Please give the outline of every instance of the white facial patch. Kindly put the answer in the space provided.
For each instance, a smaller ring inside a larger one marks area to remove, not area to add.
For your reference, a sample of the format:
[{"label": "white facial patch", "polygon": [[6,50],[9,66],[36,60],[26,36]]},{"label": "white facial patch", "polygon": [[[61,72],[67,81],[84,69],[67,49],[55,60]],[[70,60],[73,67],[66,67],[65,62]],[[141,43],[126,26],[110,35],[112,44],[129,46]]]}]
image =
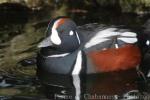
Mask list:
[{"label": "white facial patch", "polygon": [[56,45],[60,45],[61,44],[61,40],[56,29],[57,28],[57,24],[58,24],[60,20],[59,20],[55,22],[52,28],[52,33],[50,37],[52,42]]},{"label": "white facial patch", "polygon": [[146,42],[147,47],[148,46],[150,45],[150,41],[148,39]]},{"label": "white facial patch", "polygon": [[58,37],[58,33],[56,29],[52,29],[52,33],[50,38],[52,42],[56,45],[60,45],[61,44],[61,40],[59,36]]},{"label": "white facial patch", "polygon": [[69,34],[71,36],[75,33],[72,31],[70,31]]}]

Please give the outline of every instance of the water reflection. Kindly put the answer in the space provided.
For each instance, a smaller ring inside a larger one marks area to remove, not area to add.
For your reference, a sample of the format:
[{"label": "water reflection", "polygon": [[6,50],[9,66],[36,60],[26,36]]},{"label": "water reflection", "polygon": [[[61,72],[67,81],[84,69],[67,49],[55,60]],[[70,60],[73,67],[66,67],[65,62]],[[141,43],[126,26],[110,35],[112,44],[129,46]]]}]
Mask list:
[{"label": "water reflection", "polygon": [[[54,99],[59,100],[57,99],[65,100],[80,100],[81,97],[81,100],[82,100],[82,94],[84,93],[85,89],[85,85],[84,85],[86,82],[86,76],[84,75],[80,75],[80,80],[73,80],[79,76],[77,75],[72,76],[70,75],[54,74],[46,74],[45,72],[41,73],[43,72],[39,73],[38,72],[38,76],[42,84],[44,91],[45,95],[50,99]],[[76,99],[75,98],[76,96]]]},{"label": "water reflection", "polygon": [[[75,88],[75,87],[73,84],[73,77],[68,75],[54,74],[49,74],[41,73],[38,76],[41,82],[43,89],[43,91],[47,97],[48,98],[54,100],[97,100],[130,100],[134,99],[135,100],[139,100],[139,99],[141,95],[138,83],[139,75],[138,77],[136,70],[134,69],[132,69],[130,70],[118,72],[106,73],[99,74],[83,75],[80,76],[81,80],[80,83],[75,83],[78,84],[79,84],[81,88],[80,90]],[[80,92],[81,92],[80,97],[80,99],[77,98],[76,96],[77,91]]]}]

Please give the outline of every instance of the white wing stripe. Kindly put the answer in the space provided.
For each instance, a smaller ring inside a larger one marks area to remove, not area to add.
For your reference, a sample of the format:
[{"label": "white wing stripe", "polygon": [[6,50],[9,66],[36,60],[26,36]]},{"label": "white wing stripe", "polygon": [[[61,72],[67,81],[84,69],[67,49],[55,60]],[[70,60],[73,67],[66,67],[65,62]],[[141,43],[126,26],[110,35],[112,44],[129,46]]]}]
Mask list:
[{"label": "white wing stripe", "polygon": [[98,44],[109,40],[111,39],[104,39],[106,38],[101,39],[97,38],[98,39],[93,39],[86,44],[85,47],[86,48],[88,48]]},{"label": "white wing stripe", "polygon": [[104,42],[108,40],[111,40],[111,37],[116,36],[117,38],[118,39],[123,41],[127,43],[133,43],[137,42],[137,37],[136,39],[137,34],[133,32],[121,32],[115,31],[118,29],[116,28],[109,28],[98,32],[92,39],[91,37],[91,41],[90,39],[85,45],[85,48],[89,48],[98,44]]},{"label": "white wing stripe", "polygon": [[136,33],[132,32],[124,32],[120,34],[121,36],[132,37],[136,37],[138,35]]},{"label": "white wing stripe", "polygon": [[109,28],[98,32],[95,36],[96,37],[100,38],[104,38],[114,36],[116,36],[120,34],[120,32],[115,32],[113,31],[117,28]]},{"label": "white wing stripe", "polygon": [[107,39],[107,37],[116,36],[120,34],[119,32],[113,32],[117,29],[115,28],[109,28],[98,32],[94,37],[85,44],[85,48],[89,48],[93,46],[108,40],[109,40],[111,39]]},{"label": "white wing stripe", "polygon": [[137,42],[137,38],[118,38],[118,40],[121,40],[127,43],[136,43]]}]

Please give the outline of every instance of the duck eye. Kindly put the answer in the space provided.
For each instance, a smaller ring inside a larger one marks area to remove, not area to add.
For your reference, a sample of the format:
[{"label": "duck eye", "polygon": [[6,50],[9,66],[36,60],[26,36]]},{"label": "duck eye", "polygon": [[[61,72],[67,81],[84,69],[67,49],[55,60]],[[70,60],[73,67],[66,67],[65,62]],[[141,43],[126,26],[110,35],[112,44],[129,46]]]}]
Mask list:
[{"label": "duck eye", "polygon": [[71,36],[75,33],[72,31],[70,31],[69,34]]},{"label": "duck eye", "polygon": [[150,45],[150,40],[147,40],[146,43],[147,47],[148,46]]}]

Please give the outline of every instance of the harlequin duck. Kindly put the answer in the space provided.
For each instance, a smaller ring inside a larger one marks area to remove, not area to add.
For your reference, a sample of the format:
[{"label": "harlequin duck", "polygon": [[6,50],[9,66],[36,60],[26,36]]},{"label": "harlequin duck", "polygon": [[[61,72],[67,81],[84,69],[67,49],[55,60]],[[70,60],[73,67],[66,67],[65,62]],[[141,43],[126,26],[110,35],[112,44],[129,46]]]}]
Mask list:
[{"label": "harlequin duck", "polygon": [[74,71],[78,70],[78,73],[82,68],[83,62],[86,61],[81,58],[84,58],[83,54],[84,51],[87,59],[87,73],[92,73],[107,72],[123,70],[134,68],[140,63],[141,57],[140,51],[137,45],[136,46],[137,38],[137,34],[127,29],[121,29],[121,27],[100,25],[96,24],[89,24],[77,27],[75,23],[71,20],[69,18],[63,17],[59,17],[50,22],[47,29],[47,35],[45,39],[39,44],[39,48],[41,48],[37,61],[38,68],[48,71],[51,73],[67,74],[74,70]]},{"label": "harlequin duck", "polygon": [[46,39],[45,39],[40,43],[38,47],[42,48],[41,49],[37,58],[37,67],[41,70],[47,71],[48,73],[67,74],[79,74],[85,63],[84,58],[84,54],[82,50],[78,48],[80,48],[81,42],[78,34],[76,30],[76,24],[71,20],[65,17],[61,18],[58,17],[50,22],[47,29],[47,34]]},{"label": "harlequin duck", "polygon": [[[46,76],[50,77],[51,75],[49,74],[58,75],[70,75],[72,76],[73,86],[74,84],[76,97],[78,97],[81,93],[81,83],[86,83],[81,81],[81,75],[83,74],[90,75],[88,74],[101,73],[109,73],[114,72],[111,75],[113,76],[115,72],[118,72],[133,69],[137,69],[135,68],[139,65],[141,58],[141,54],[139,49],[137,45],[136,44],[138,40],[137,38],[137,34],[134,32],[122,26],[109,26],[101,25],[93,23],[94,24],[88,24],[81,26],[76,26],[76,24],[70,19],[66,17],[58,17],[50,22],[47,29],[46,34],[47,32],[46,38],[37,46],[41,49],[40,50],[37,57],[37,71],[38,77],[44,77],[44,74],[48,74]],[[53,82],[51,81],[51,85],[54,84],[53,85],[57,83],[58,86],[65,86],[66,82],[61,83],[61,81],[59,84],[58,79],[57,79],[52,78],[57,81]],[[135,72],[135,70],[133,72],[135,77],[136,70]],[[81,99],[77,98],[76,100],[80,100]],[[68,82],[67,78],[66,81]]]}]

